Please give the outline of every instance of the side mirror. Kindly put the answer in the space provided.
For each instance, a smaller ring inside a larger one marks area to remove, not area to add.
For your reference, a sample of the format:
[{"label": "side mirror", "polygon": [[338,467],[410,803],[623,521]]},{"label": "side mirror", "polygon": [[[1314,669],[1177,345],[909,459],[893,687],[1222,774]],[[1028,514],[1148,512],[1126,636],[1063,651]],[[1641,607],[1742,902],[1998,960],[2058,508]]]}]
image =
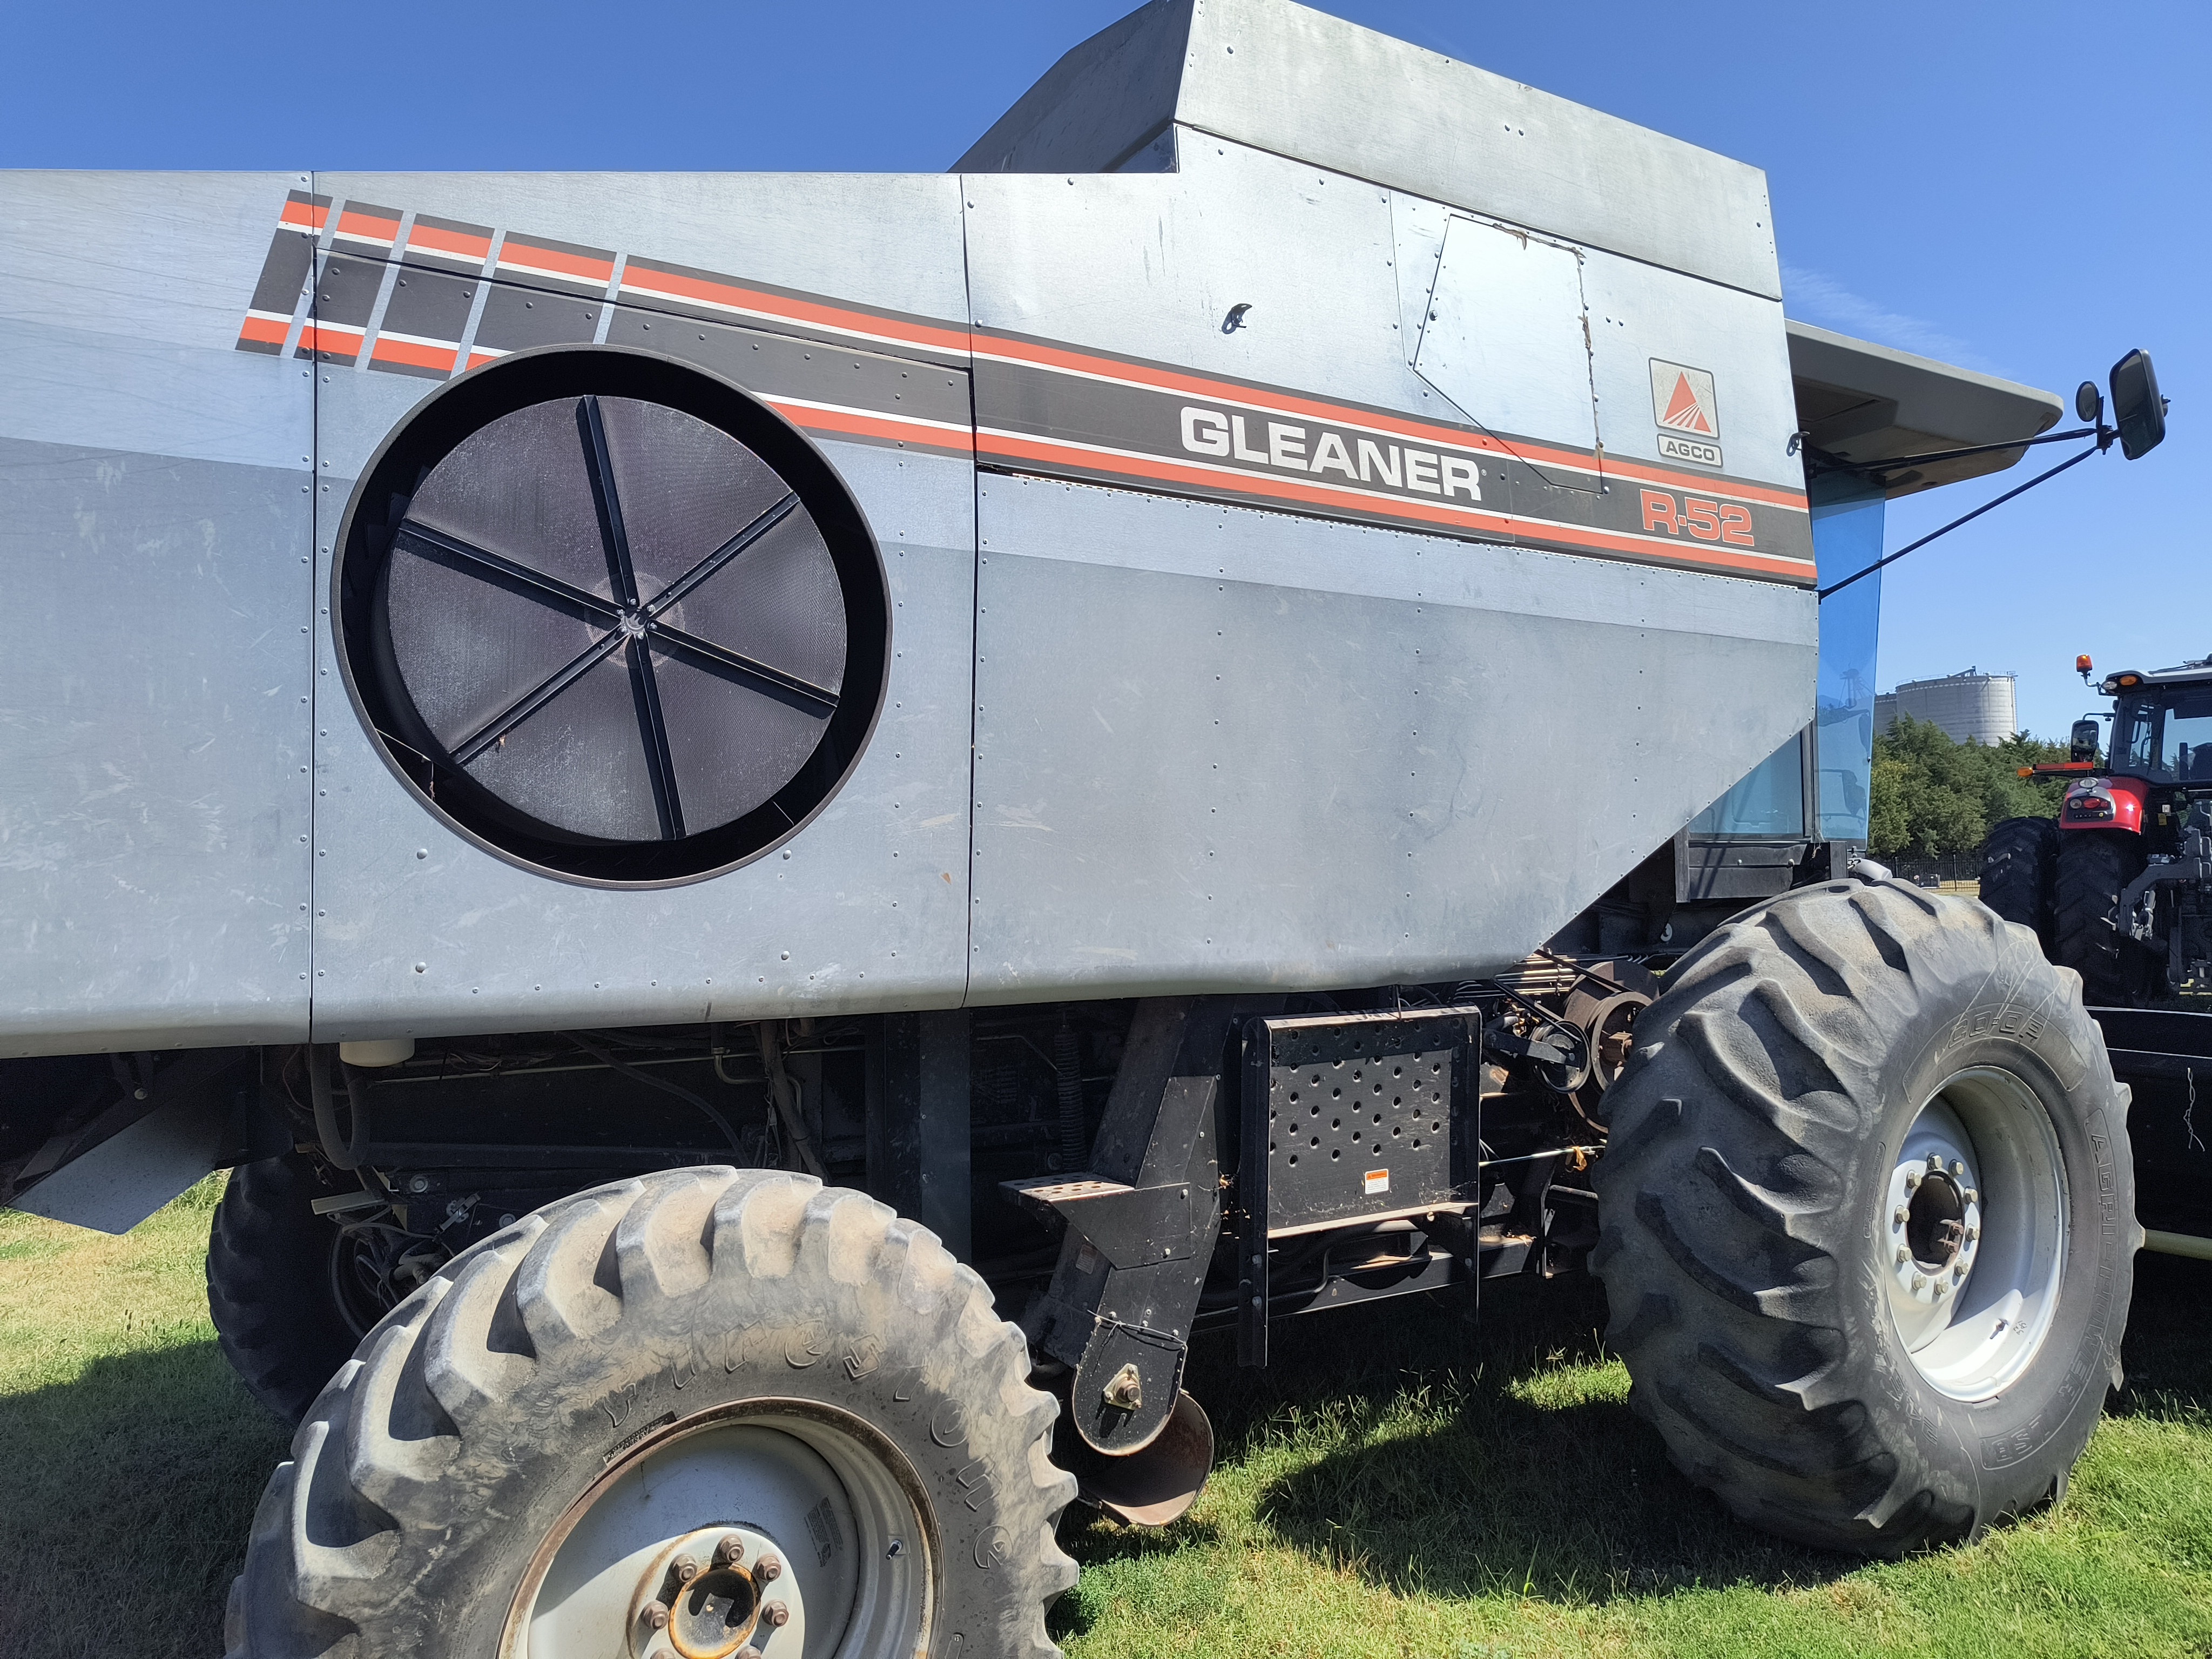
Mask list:
[{"label": "side mirror", "polygon": [[2100,424],[2104,408],[2103,397],[2094,381],[2083,380],[2077,388],[2075,403],[2077,418],[2082,422],[2093,425]]},{"label": "side mirror", "polygon": [[2115,363],[2109,376],[2114,423],[2119,434],[2124,456],[2130,460],[2148,453],[2164,439],[2166,400],[2160,396],[2151,361],[2146,353],[2136,349]]},{"label": "side mirror", "polygon": [[2100,723],[2094,719],[2086,719],[2075,722],[2071,728],[2070,760],[2076,763],[2094,763],[2097,758],[2100,736]]}]

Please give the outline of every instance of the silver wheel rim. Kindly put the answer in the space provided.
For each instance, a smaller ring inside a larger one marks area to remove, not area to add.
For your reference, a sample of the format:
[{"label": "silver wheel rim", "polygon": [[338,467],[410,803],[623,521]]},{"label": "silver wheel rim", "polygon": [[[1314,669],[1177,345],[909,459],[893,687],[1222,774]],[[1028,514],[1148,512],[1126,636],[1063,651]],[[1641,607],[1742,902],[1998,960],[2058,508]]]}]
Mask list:
[{"label": "silver wheel rim", "polygon": [[851,1415],[804,1401],[757,1401],[702,1413],[643,1440],[591,1486],[549,1533],[524,1573],[501,1644],[501,1659],[839,1659],[917,1653],[925,1643],[932,1609],[933,1547],[918,1482],[907,1462],[879,1433]]},{"label": "silver wheel rim", "polygon": [[1928,1101],[1908,1129],[1888,1179],[1877,1227],[1887,1304],[1896,1330],[1919,1376],[1942,1394],[1962,1401],[1985,1400],[2002,1393],[2033,1360],[2051,1328],[2065,1261],[2067,1195],[2055,1125],[2039,1097],[2019,1078],[1994,1067],[1975,1067],[1952,1076]]}]

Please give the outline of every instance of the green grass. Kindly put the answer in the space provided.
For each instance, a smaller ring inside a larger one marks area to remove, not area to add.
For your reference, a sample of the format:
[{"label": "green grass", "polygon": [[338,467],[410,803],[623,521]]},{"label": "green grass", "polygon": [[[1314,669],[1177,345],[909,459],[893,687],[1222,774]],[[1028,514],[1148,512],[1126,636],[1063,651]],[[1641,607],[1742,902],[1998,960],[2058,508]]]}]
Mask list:
[{"label": "green grass", "polygon": [[119,1239],[0,1210],[0,1652],[15,1659],[116,1659],[221,1653],[222,1611],[258,1494],[289,1437],[249,1397],[219,1355],[208,1316],[202,1268],[207,1230],[220,1184],[211,1179]]},{"label": "green grass", "polygon": [[1394,1659],[1528,1659],[1545,1655],[2205,1656],[2212,1648],[2212,1272],[2145,1259],[2127,1358],[2133,1382],[2099,1429],[2063,1504],[1968,1547],[1881,1565],[1795,1547],[1739,1525],[1671,1469],[1656,1436],[1626,1410],[1626,1370],[1602,1350],[1603,1297],[1589,1281],[1493,1286],[1480,1312],[1390,1305],[1277,1328],[1275,1364],[1266,1373],[1237,1373],[1220,1351],[1194,1357],[1193,1390],[1213,1404],[1222,1465],[1190,1516],[1151,1537],[1099,1520],[1069,1533],[1085,1577],[1054,1619],[1072,1659],[1111,1655],[1392,1656]]},{"label": "green grass", "polygon": [[[1072,1659],[1155,1659],[1156,1656],[1532,1659],[1546,1655],[2208,1656],[2212,1642],[2212,1268],[2145,1258],[2128,1352],[2131,1384],[2100,1426],[2063,1504],[1969,1547],[1877,1565],[1784,1546],[1735,1523],[1669,1468],[1655,1436],[1626,1410],[1626,1371],[1601,1349],[1602,1298],[1587,1280],[1492,1287],[1480,1316],[1463,1300],[1389,1304],[1278,1327],[1273,1368],[1239,1372],[1224,1344],[1209,1340],[1193,1358],[1192,1384],[1214,1414],[1223,1463],[1192,1515],[1160,1534],[1072,1516],[1065,1534],[1085,1574],[1052,1619]],[[212,1655],[254,1500],[286,1437],[233,1379],[214,1346],[200,1275],[211,1183],[117,1240],[0,1212],[0,1654],[14,1656]]]}]

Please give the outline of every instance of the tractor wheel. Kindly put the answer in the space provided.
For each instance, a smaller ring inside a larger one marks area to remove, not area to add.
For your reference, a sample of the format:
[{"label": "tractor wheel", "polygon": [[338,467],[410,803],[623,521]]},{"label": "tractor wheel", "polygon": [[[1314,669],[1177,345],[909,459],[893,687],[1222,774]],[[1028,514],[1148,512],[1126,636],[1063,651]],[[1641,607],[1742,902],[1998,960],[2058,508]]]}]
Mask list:
[{"label": "tractor wheel", "polygon": [[2052,952],[2054,895],[2059,834],[2055,818],[2017,817],[2001,821],[1990,832],[1984,843],[1979,883],[1979,900],[2004,920],[2028,927],[2036,933],[2046,956]]},{"label": "tractor wheel", "polygon": [[2061,835],[2057,864],[2054,953],[2057,961],[2081,975],[2085,999],[2094,1006],[2122,1006],[2142,1000],[2142,963],[2131,942],[2119,933],[2118,913],[2121,894],[2144,867],[2145,854],[2138,836],[2124,833],[2085,830]]},{"label": "tractor wheel", "polygon": [[1683,960],[1637,1027],[1638,1050],[1612,1094],[1613,1135],[1596,1169],[1602,1239],[1593,1260],[1611,1304],[1610,1342],[1627,1360],[1634,1407],[1657,1427],[1676,1466],[1747,1522],[1814,1547],[1885,1555],[1964,1537],[2058,1494],[2114,1384],[2137,1243],[2126,1104],[2073,975],[2047,963],[2027,935],[1977,904],[1893,883],[1841,881],[1796,891],[1735,918]]},{"label": "tractor wheel", "polygon": [[361,1239],[312,1212],[312,1200],[327,1192],[309,1158],[292,1153],[240,1166],[233,1173],[214,1216],[205,1263],[210,1306],[222,1352],[255,1397],[288,1424],[296,1425],[320,1390],[391,1303],[364,1273]]},{"label": "tractor wheel", "polygon": [[867,1197],[787,1173],[723,1168],[670,1171],[601,1187],[550,1204],[458,1255],[377,1327],[313,1407],[261,1502],[227,1623],[232,1659],[342,1650],[368,1656],[732,1656],[749,1647],[770,1654],[1053,1656],[1043,1612],[1076,1576],[1054,1532],[1076,1483],[1047,1460],[1056,1405],[1026,1382],[1028,1352],[1018,1330],[995,1316],[988,1288],[933,1237]]}]

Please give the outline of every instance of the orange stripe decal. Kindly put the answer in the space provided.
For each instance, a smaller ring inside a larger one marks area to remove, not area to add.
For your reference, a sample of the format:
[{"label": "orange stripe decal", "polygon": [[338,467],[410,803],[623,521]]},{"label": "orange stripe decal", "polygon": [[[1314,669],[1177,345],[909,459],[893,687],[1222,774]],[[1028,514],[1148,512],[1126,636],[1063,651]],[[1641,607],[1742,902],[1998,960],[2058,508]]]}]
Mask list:
[{"label": "orange stripe decal", "polygon": [[612,275],[612,260],[584,257],[541,246],[511,237],[502,246],[499,263],[501,269],[512,266],[572,276],[580,280],[604,283]]},{"label": "orange stripe decal", "polygon": [[465,259],[481,260],[489,251],[489,238],[450,232],[424,224],[418,219],[410,235],[409,246],[410,251],[422,251]]},{"label": "orange stripe decal", "polygon": [[876,315],[824,301],[814,301],[744,287],[735,283],[706,279],[655,269],[634,262],[625,266],[622,290],[727,309],[828,331],[895,340],[965,356],[972,343],[968,331]]},{"label": "orange stripe decal", "polygon": [[846,408],[830,408],[767,397],[763,399],[798,426],[811,430],[888,440],[912,446],[936,448],[964,454],[975,452],[973,434],[966,430],[950,430],[942,427]]},{"label": "orange stripe decal", "polygon": [[363,330],[330,324],[317,324],[311,321],[303,326],[299,346],[300,350],[327,352],[350,356],[357,355],[362,343]]},{"label": "orange stripe decal", "polygon": [[1412,520],[1511,540],[1538,542],[1548,546],[1621,553],[1674,564],[1711,565],[1803,580],[1811,574],[1808,562],[1701,546],[1693,549],[1599,529],[1399,499],[1381,501],[1350,492],[1263,475],[1208,470],[1164,459],[1121,453],[1103,454],[1081,446],[997,433],[978,434],[978,457],[1046,462],[1202,487],[1208,494],[1238,493],[1307,505],[1352,510],[1363,518]]},{"label": "orange stripe decal", "polygon": [[[997,336],[976,336],[975,356],[1128,384],[1142,389],[1269,409],[1319,422],[1362,428],[1397,437],[1595,473],[1601,465],[1593,454],[1517,440],[1510,444],[1480,431],[1446,427],[1287,392],[1222,380],[1154,365],[1139,365],[1076,349]],[[1802,511],[1807,507],[1803,494],[1628,461],[1607,454],[1601,466],[1606,474]]]},{"label": "orange stripe decal", "polygon": [[372,361],[404,363],[411,366],[448,371],[453,368],[459,351],[458,346],[431,347],[398,340],[386,336],[379,337],[371,353]]},{"label": "orange stripe decal", "polygon": [[399,223],[398,219],[371,216],[348,210],[340,213],[337,234],[374,240],[389,241],[396,236]]}]

